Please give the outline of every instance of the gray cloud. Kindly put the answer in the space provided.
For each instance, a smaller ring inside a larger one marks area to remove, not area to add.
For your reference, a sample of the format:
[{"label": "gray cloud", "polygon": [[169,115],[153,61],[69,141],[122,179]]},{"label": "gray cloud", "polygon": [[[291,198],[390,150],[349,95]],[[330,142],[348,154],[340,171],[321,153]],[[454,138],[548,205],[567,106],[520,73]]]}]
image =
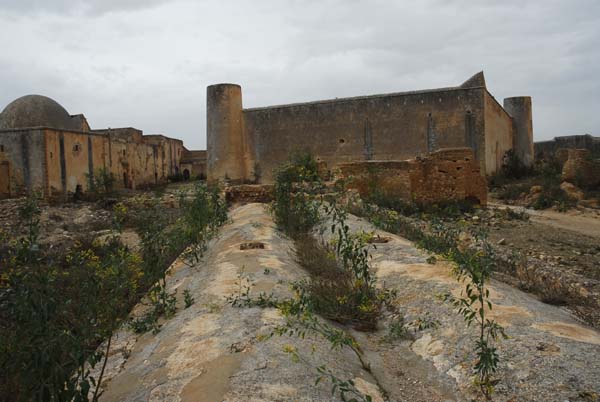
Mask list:
[{"label": "gray cloud", "polygon": [[93,16],[111,12],[132,11],[149,8],[170,0],[15,0],[0,0],[0,9],[15,16],[52,14],[61,15],[72,15],[81,14]]},{"label": "gray cloud", "polygon": [[600,61],[600,2],[593,0],[546,0],[542,2],[505,1],[423,0],[418,2],[373,0],[264,0],[260,1],[124,0],[28,0],[12,1],[0,0],[0,107],[26,93],[42,93],[57,99],[72,113],[84,112],[93,127],[136,126],[147,133],[158,132],[182,138],[189,147],[205,147],[205,86],[218,82],[236,82],[243,86],[244,105],[248,107],[319,99],[457,85],[479,70],[484,70],[490,91],[501,101],[506,96],[531,95],[534,99],[534,129],[536,139],[583,132],[600,133],[600,81],[595,74]]}]

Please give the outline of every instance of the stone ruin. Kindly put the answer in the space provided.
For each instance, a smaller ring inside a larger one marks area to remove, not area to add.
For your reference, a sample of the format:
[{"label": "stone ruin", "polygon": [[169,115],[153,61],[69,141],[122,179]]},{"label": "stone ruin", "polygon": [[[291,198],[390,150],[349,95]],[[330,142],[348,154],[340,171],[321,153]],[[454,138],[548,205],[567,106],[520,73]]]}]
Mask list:
[{"label": "stone ruin", "polygon": [[338,178],[347,180],[349,188],[357,190],[362,197],[377,192],[384,197],[397,198],[420,204],[432,204],[453,201],[467,201],[475,204],[486,205],[487,201],[487,182],[480,172],[479,165],[473,155],[473,151],[468,148],[454,148],[439,150],[424,157],[402,161],[364,161],[354,162],[338,165],[339,171]]}]

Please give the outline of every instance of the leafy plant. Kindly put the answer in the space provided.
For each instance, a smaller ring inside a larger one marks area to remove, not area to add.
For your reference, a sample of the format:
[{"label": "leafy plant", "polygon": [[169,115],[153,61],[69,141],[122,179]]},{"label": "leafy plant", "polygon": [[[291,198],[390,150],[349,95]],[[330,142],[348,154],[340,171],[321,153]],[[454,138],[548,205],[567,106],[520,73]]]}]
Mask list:
[{"label": "leafy plant", "polygon": [[237,284],[238,286],[238,292],[226,298],[227,303],[234,307],[246,308],[255,307],[265,308],[270,307],[278,307],[279,303],[273,295],[273,294],[267,294],[261,291],[256,299],[251,296],[251,289],[253,285],[252,281],[244,274],[244,268],[242,268],[238,274]]},{"label": "leafy plant", "polygon": [[476,382],[484,396],[490,400],[495,386],[499,380],[493,378],[498,366],[500,359],[494,344],[500,337],[507,337],[502,327],[494,320],[487,318],[486,311],[493,309],[489,291],[486,286],[491,274],[494,265],[491,246],[484,238],[480,238],[479,250],[467,249],[461,250],[457,249],[448,254],[449,258],[457,264],[456,272],[460,281],[465,281],[465,289],[463,295],[455,297],[450,294],[446,295],[445,299],[453,304],[469,326],[475,325],[478,333],[478,339],[475,345],[475,349],[478,359],[474,367],[474,371],[477,377]]},{"label": "leafy plant", "polygon": [[319,220],[319,213],[320,203],[315,196],[321,186],[320,179],[318,175],[316,161],[309,153],[293,153],[287,163],[283,164],[275,170],[274,198],[271,208],[276,224],[288,234],[293,237],[309,231]]},{"label": "leafy plant", "polygon": [[[13,240],[6,238],[2,249],[4,254],[0,285],[0,303],[2,310],[0,317],[0,371],[4,374],[0,380],[0,396],[3,400],[84,401],[97,401],[101,394],[100,389],[114,331],[119,325],[136,299],[139,282],[141,261],[120,242],[115,234],[105,242],[85,246],[78,243],[65,257],[57,255],[39,245],[39,208],[35,197],[29,197],[20,209],[20,216],[27,229],[27,236]],[[103,363],[98,377],[92,376],[91,371],[99,363]],[[102,340],[107,340],[102,348],[96,348]],[[112,228],[118,233],[119,225]]]}]

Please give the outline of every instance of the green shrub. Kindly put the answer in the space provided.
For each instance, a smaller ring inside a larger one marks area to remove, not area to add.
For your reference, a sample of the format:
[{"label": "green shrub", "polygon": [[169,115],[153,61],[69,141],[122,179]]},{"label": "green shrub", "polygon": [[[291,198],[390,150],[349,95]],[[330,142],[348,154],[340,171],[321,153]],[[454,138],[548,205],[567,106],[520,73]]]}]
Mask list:
[{"label": "green shrub", "polygon": [[[0,378],[0,399],[10,401],[80,401],[97,400],[98,392],[91,393],[93,386],[102,382],[103,370],[98,378],[91,377],[90,369],[107,358],[113,333],[137,299],[141,272],[141,261],[114,236],[104,244],[78,245],[62,258],[38,245],[40,211],[35,200],[31,197],[20,210],[22,221],[28,228],[28,236],[13,240],[5,238],[3,262],[0,280],[0,303],[2,310],[0,317],[0,371],[4,374]],[[98,344],[107,339],[105,350],[97,350]]]},{"label": "green shrub", "polygon": [[497,190],[496,195],[499,199],[506,201],[511,201],[518,200],[523,194],[527,195],[529,192],[532,184],[524,183],[519,184],[507,184],[501,187]]},{"label": "green shrub", "polygon": [[[186,219],[175,220],[166,215],[157,200],[134,217],[141,239],[140,254],[134,253],[119,241],[125,218],[132,215],[122,203],[114,205],[113,234],[105,242],[89,241],[77,245],[64,256],[39,245],[40,209],[34,196],[28,198],[19,211],[22,223],[27,229],[27,235],[13,240],[0,232],[0,373],[0,401],[48,401],[52,402],[97,400],[114,331],[120,326],[133,306],[149,288],[152,308],[149,314],[131,323],[135,331],[159,330],[158,317],[175,314],[175,297],[166,291],[166,270],[181,251],[191,244],[196,246],[208,240],[210,236],[197,237],[196,229],[214,234],[218,226],[227,219],[227,211],[217,192],[211,193],[202,189],[197,191],[183,214]],[[91,377],[91,368],[102,363],[99,377]],[[196,215],[193,206],[206,206],[209,210]]]},{"label": "green shrub", "polygon": [[163,209],[158,199],[153,199],[150,204],[135,218],[137,232],[140,236],[141,242],[140,252],[143,261],[144,283],[150,288],[149,297],[152,308],[142,317],[134,320],[131,324],[134,330],[139,331],[152,330],[156,332],[159,328],[156,323],[161,316],[170,317],[175,313],[175,295],[167,291],[166,285],[168,269],[180,255],[185,262],[190,264],[197,263],[203,256],[209,240],[217,233],[218,229],[227,219],[227,208],[217,187],[209,191],[204,184],[198,184],[189,198],[187,194],[180,195],[180,204],[181,214],[175,221],[167,215],[163,213]]},{"label": "green shrub", "polygon": [[311,155],[306,153],[296,153],[291,155],[290,159],[275,170],[274,198],[271,207],[275,222],[280,228],[293,237],[309,231],[319,220],[319,212],[320,204],[314,196],[319,192],[322,185],[317,172],[317,163]]}]

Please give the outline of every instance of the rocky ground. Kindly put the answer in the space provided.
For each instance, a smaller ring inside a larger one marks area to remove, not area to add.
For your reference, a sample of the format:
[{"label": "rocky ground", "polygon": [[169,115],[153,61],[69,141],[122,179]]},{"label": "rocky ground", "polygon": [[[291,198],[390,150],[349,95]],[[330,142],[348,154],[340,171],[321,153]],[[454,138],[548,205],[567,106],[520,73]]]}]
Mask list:
[{"label": "rocky ground", "polygon": [[[316,366],[325,365],[340,379],[353,379],[360,392],[372,395],[374,401],[384,400],[379,389],[385,389],[389,401],[466,401],[478,398],[471,381],[470,371],[474,361],[473,347],[476,335],[450,307],[435,296],[448,292],[460,294],[462,287],[451,274],[451,267],[446,262],[426,263],[428,256],[400,237],[379,231],[363,220],[352,218],[350,227],[374,232],[388,240],[373,251],[373,263],[379,282],[398,291],[397,308],[407,321],[426,316],[440,323],[439,327],[422,330],[405,339],[389,339],[389,327],[398,317],[390,313],[385,315],[375,332],[363,333],[344,328],[356,338],[372,368],[372,374],[365,371],[351,352],[331,350],[326,341],[312,337],[304,339],[268,336],[284,320],[274,308],[238,308],[229,304],[226,298],[240,294],[239,277],[252,283],[251,297],[257,297],[259,292],[273,293],[278,299],[290,297],[288,283],[308,275],[295,262],[292,242],[277,231],[263,204],[250,204],[231,210],[231,222],[224,227],[202,262],[192,267],[175,263],[169,278],[169,287],[181,297],[183,289],[189,289],[196,303],[164,322],[160,333],[137,335],[125,328],[120,331],[108,366],[103,401],[339,401],[339,395],[332,396],[328,380],[315,385]],[[545,303],[511,286],[495,281],[489,286],[494,304],[492,316],[504,326],[510,338],[498,345],[501,359],[498,384],[494,401],[594,401],[600,393],[600,333],[580,323],[567,311]],[[287,347],[297,348],[303,360],[294,364],[282,350]],[[263,247],[246,247],[249,242],[261,242]],[[144,307],[140,305],[133,314],[140,314]]]},{"label": "rocky ground", "polygon": [[[264,204],[250,204],[232,209],[231,220],[212,243],[203,261],[192,267],[177,262],[171,269],[169,288],[177,293],[179,307],[176,316],[164,322],[160,333],[137,335],[125,327],[120,330],[111,350],[102,401],[339,401],[339,395],[331,395],[331,384],[326,380],[315,386],[316,367],[324,365],[342,380],[354,379],[357,389],[382,402],[384,389],[390,401],[465,401],[478,398],[470,378],[475,334],[449,306],[438,299],[445,292],[460,293],[461,287],[451,275],[451,267],[443,261],[427,264],[427,255],[403,238],[377,230],[363,220],[352,218],[351,228],[373,231],[388,240],[373,251],[373,260],[379,281],[399,292],[395,303],[405,322],[426,317],[439,322],[441,326],[411,333],[404,339],[390,339],[390,329],[399,314],[386,313],[375,332],[366,333],[344,328],[355,337],[373,369],[371,374],[362,369],[355,355],[348,351],[333,351],[324,339],[310,337],[303,339],[269,336],[275,327],[285,322],[274,308],[233,308],[226,299],[240,294],[239,280],[252,284],[251,298],[263,291],[281,299],[290,297],[289,282],[308,277],[295,261],[292,242],[276,230]],[[507,257],[519,251],[533,270],[526,275],[500,274],[490,288],[494,302],[493,317],[506,327],[509,339],[500,343],[500,379],[494,401],[600,401],[600,333],[588,325],[600,326],[600,216],[595,210],[581,209],[565,213],[516,209],[517,214],[508,216],[504,205],[492,204],[491,208],[464,215],[460,219],[469,225],[484,227],[498,252]],[[42,204],[41,227],[43,242],[67,248],[81,237],[98,237],[109,232],[113,215],[111,205],[118,200],[57,205]],[[18,208],[24,200],[0,200],[0,229],[13,235],[24,234],[25,228],[18,223]],[[158,195],[166,213],[176,213],[179,193],[189,187],[173,186]],[[139,191],[119,199],[132,209],[145,208],[155,194]],[[557,285],[542,295],[528,287],[527,278]],[[292,345],[305,360],[295,364],[283,350]],[[187,288],[196,302],[186,310],[183,305],[183,292]],[[133,247],[137,242],[137,234],[129,227],[124,235]],[[131,314],[141,315],[146,307],[140,304]]]},{"label": "rocky ground", "polygon": [[[109,197],[104,197],[96,201],[75,201],[64,203],[49,203],[43,200],[38,201],[41,212],[40,219],[40,244],[52,244],[53,248],[67,250],[77,241],[91,240],[109,234],[113,224],[113,208],[116,203],[121,202],[128,208],[127,218],[132,218],[133,214],[148,206],[152,199],[158,197],[166,214],[177,214],[179,193],[190,191],[194,183],[178,183],[170,185],[159,193],[151,191],[131,191]],[[13,238],[25,235],[27,229],[21,222],[19,216],[19,208],[24,204],[25,198],[0,200],[0,230],[6,233]],[[125,221],[126,227],[121,239],[131,246],[135,246],[139,239],[132,226],[132,219]]]}]

